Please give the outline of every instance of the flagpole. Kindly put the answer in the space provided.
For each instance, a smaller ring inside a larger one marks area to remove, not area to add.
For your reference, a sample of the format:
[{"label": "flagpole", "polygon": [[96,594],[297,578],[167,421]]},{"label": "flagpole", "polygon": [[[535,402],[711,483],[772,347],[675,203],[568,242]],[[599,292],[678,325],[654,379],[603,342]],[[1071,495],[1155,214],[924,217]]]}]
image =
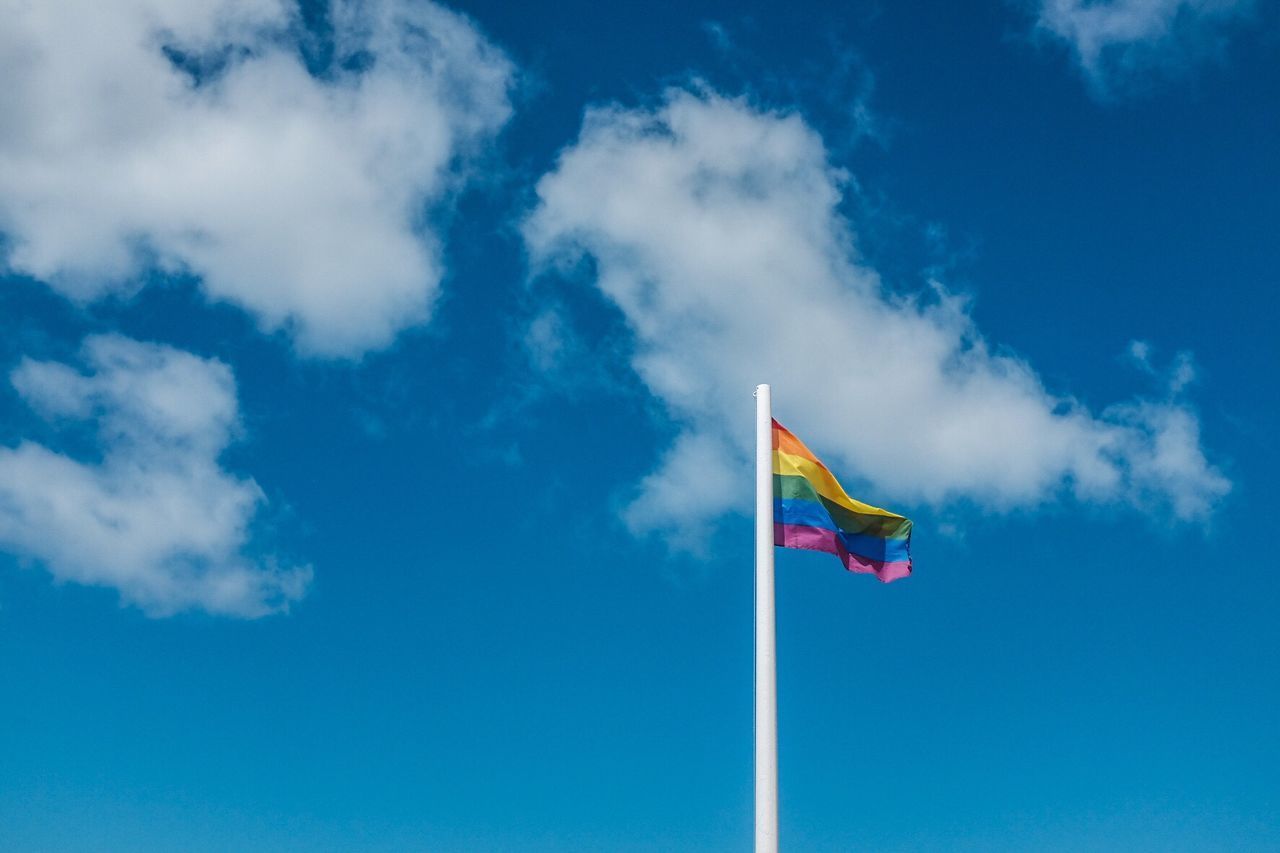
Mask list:
[{"label": "flagpole", "polygon": [[776,678],[774,563],[774,535],[771,396],[769,384],[756,386],[756,544],[755,567],[755,853],[778,853]]}]

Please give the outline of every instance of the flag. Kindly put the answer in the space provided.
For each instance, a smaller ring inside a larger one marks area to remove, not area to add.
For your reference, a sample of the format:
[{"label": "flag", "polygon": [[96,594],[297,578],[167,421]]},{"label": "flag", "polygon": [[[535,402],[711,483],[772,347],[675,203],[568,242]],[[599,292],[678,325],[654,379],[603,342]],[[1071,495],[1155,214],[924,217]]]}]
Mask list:
[{"label": "flag", "polygon": [[912,522],[904,517],[850,498],[823,463],[791,432],[772,420],[774,522],[774,539],[777,546],[835,553],[849,571],[874,574],[886,583],[911,573],[910,542]]}]

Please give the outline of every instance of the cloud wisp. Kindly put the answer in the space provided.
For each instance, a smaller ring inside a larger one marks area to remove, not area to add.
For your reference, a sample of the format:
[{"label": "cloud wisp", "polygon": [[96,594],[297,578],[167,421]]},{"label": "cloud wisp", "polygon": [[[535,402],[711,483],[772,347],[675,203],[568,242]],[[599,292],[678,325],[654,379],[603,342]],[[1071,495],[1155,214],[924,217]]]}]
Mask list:
[{"label": "cloud wisp", "polygon": [[467,19],[430,2],[337,0],[332,4],[333,60],[320,77],[309,72],[302,57],[296,8],[283,0],[215,0],[206,4],[157,1],[36,3],[0,0],[0,78],[0,228],[9,244],[3,267],[45,281],[70,298],[85,301],[130,290],[148,268],[196,276],[206,296],[247,309],[264,330],[286,329],[308,356],[351,357],[389,344],[401,329],[427,320],[444,272],[440,239],[428,226],[429,214],[453,196],[463,178],[459,164],[502,127],[511,113],[512,64]]},{"label": "cloud wisp", "polygon": [[1154,69],[1173,73],[1204,55],[1220,50],[1225,26],[1252,12],[1253,0],[1109,0],[1102,2],[1087,0],[1040,0],[1036,28],[1038,32],[1065,43],[1096,95],[1105,98],[1132,84],[1137,74]]},{"label": "cloud wisp", "polygon": [[37,412],[56,422],[94,422],[102,458],[83,462],[30,441],[0,449],[0,547],[41,563],[59,581],[114,588],[123,601],[158,617],[196,608],[215,614],[251,618],[283,610],[303,595],[312,575],[309,567],[284,567],[272,558],[253,560],[244,554],[249,524],[265,498],[254,480],[237,478],[222,468],[217,460],[237,432],[239,417],[234,378],[226,364],[167,347],[110,335],[87,338],[82,351],[88,374],[61,363],[24,360],[11,376],[15,389]]},{"label": "cloud wisp", "polygon": [[1049,392],[1026,361],[993,349],[975,326],[963,301],[942,289],[914,298],[893,296],[857,256],[851,226],[837,209],[848,176],[831,166],[822,140],[798,115],[759,110],[743,100],[673,89],[656,109],[595,108],[587,112],[580,137],[537,184],[537,206],[523,225],[534,266],[589,278],[624,315],[635,338],[634,370],[682,428],[666,457],[643,483],[627,514],[633,529],[688,531],[747,502],[752,388],[760,381],[772,382],[778,416],[842,471],[863,477],[871,501],[939,503],[963,498],[1000,511],[1039,505],[1069,493],[1089,503],[1125,503],[1190,519],[1204,518],[1230,483],[1204,458],[1195,413],[1178,401],[1129,401],[1095,414],[1069,397]]}]

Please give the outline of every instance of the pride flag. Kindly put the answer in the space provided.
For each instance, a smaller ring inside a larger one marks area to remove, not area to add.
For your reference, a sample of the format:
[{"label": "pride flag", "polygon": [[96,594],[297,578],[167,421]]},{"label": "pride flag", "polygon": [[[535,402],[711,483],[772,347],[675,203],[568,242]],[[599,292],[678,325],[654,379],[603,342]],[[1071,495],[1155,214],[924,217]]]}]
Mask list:
[{"label": "pride flag", "polygon": [[911,573],[910,542],[912,522],[904,517],[853,499],[846,493],[823,463],[793,434],[773,419],[772,424],[774,517],[774,537],[776,546],[827,552],[837,555],[849,571],[874,574],[886,583]]}]

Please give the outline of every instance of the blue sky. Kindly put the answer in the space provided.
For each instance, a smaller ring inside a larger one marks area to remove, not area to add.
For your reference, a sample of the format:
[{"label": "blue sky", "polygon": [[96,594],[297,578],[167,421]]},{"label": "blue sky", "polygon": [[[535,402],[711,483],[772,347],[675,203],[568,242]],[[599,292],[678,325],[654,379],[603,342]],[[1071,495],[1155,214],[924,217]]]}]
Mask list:
[{"label": "blue sky", "polygon": [[1280,469],[1276,269],[1280,267],[1280,22],[1274,4],[1185,0],[961,4],[540,4],[123,0],[78,8],[2,2],[0,120],[0,792],[0,847],[7,849],[738,851],[751,840],[751,387],[772,382],[776,413],[861,497],[913,517],[915,575],[885,587],[817,553],[778,552],[781,837],[792,850],[1268,850],[1280,848],[1277,575],[1269,533]]}]

